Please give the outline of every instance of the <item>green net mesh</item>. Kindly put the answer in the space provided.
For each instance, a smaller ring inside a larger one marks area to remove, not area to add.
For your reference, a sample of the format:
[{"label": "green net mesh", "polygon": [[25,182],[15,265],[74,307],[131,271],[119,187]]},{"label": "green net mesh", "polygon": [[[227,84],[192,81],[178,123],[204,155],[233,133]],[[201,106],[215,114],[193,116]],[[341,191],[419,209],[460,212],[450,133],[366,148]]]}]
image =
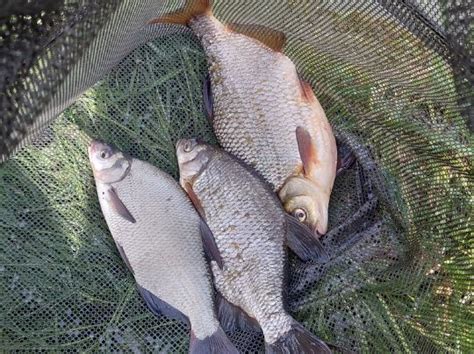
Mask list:
[{"label": "green net mesh", "polygon": [[[472,108],[472,10],[464,2],[349,2],[279,1],[273,2],[215,1],[215,16],[225,22],[256,23],[284,31],[289,39],[284,51],[295,63],[303,77],[310,81],[335,131],[340,148],[354,152],[356,164],[337,178],[330,204],[330,230],[323,240],[332,260],[325,265],[291,259],[288,304],[295,317],[325,341],[360,352],[472,352],[474,348],[472,201],[472,137],[469,127]],[[41,10],[8,4],[0,17],[0,92],[2,120],[2,160],[17,150],[0,168],[0,351],[187,352],[189,330],[180,322],[151,315],[137,293],[132,277],[121,260],[101,213],[86,150],[90,138],[100,138],[178,177],[174,146],[177,138],[197,136],[212,143],[217,143],[202,108],[202,83],[207,71],[206,59],[198,40],[187,30],[168,27],[142,27],[146,19],[180,6],[180,2],[68,2],[56,7],[45,1]],[[262,339],[255,333],[236,332],[229,335],[241,351],[263,352]],[[69,106],[57,119],[51,120]]]}]

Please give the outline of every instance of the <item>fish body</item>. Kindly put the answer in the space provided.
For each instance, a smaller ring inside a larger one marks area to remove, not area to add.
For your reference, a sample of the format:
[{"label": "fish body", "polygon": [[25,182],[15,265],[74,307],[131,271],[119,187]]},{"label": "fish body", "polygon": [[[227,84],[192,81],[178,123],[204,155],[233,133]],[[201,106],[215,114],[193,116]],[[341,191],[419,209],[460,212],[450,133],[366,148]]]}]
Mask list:
[{"label": "fish body", "polygon": [[[278,49],[284,44],[284,38],[274,31],[265,36],[265,28],[225,25],[215,18],[209,8],[209,1],[193,0],[180,12],[161,18],[158,22],[186,23],[200,39],[208,60],[213,106],[213,127],[219,142],[222,147],[257,170],[279,195],[285,209],[320,234],[327,232],[327,209],[336,173],[337,149],[332,129],[321,106],[309,84],[300,79],[294,63]],[[296,132],[298,127],[305,129],[310,136],[312,142],[306,151],[301,151]],[[304,166],[301,153],[310,155],[310,165]]]},{"label": "fish body", "polygon": [[190,352],[195,352],[197,348],[207,348],[207,352],[220,352],[211,346],[216,344],[227,346],[232,354],[237,352],[224,334],[215,315],[212,285],[207,265],[204,256],[200,232],[202,221],[183,190],[171,176],[144,161],[128,157],[101,142],[94,141],[89,148],[89,154],[94,173],[99,200],[103,214],[119,251],[133,274],[138,287],[149,307],[155,312],[186,320],[191,326],[192,335]]},{"label": "fish body", "polygon": [[275,352],[286,349],[290,352],[330,352],[326,345],[307,331],[287,313],[284,306],[283,289],[285,281],[286,241],[288,234],[288,217],[277,198],[264,181],[226,152],[192,140],[185,140],[178,143],[177,150],[180,173],[180,182],[189,193],[204,217],[214,237],[223,265],[222,269],[216,262],[211,263],[216,287],[226,300],[243,310],[246,314],[255,319],[262,329],[268,351]]}]

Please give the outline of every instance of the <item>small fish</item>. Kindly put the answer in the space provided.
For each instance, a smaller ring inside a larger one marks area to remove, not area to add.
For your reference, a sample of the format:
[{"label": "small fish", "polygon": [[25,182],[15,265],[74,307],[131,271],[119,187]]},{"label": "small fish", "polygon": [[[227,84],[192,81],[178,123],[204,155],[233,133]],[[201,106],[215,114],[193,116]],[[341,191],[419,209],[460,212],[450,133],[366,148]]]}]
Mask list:
[{"label": "small fish", "polygon": [[[308,228],[286,213],[268,185],[249,168],[228,153],[194,139],[180,140],[177,144],[177,154],[180,173],[180,182],[211,230],[216,246],[211,253],[211,264],[217,291],[235,308],[227,312],[234,316],[236,307],[258,323],[263,332],[267,351],[271,353],[330,353],[328,346],[308,331],[285,311],[283,294],[285,274],[286,252],[285,243],[303,259],[325,259],[327,255],[319,242]],[[232,322],[224,318],[220,318],[221,323]]]},{"label": "small fish", "polygon": [[327,233],[329,199],[336,174],[337,154],[336,141],[323,109],[314,94],[310,84],[301,79],[292,61],[281,52],[286,39],[282,33],[261,26],[251,25],[223,25],[212,14],[209,0],[188,0],[183,10],[150,21],[150,23],[177,23],[189,26],[201,41],[208,59],[210,80],[204,90],[206,108],[212,119],[214,130],[221,146],[226,150],[257,170],[278,194],[285,210],[307,225],[316,233],[320,235]]},{"label": "small fish", "polygon": [[99,141],[93,141],[89,147],[89,156],[95,178],[98,196],[103,214],[121,256],[133,274],[141,294],[150,309],[156,314],[162,314],[189,323],[191,328],[190,353],[238,353],[223,331],[215,315],[213,293],[210,276],[206,262],[201,238],[208,230],[182,189],[174,179],[159,169],[143,161],[129,157],[110,146]]}]

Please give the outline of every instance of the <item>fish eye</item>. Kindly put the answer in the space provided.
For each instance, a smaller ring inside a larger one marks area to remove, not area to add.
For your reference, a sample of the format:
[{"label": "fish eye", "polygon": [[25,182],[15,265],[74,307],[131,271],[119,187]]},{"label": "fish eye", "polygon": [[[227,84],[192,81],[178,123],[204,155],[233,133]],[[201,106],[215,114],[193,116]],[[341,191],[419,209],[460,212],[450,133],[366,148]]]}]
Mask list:
[{"label": "fish eye", "polygon": [[100,152],[100,156],[102,159],[106,159],[110,157],[110,154],[108,150],[103,150]]},{"label": "fish eye", "polygon": [[186,141],[183,147],[184,152],[189,152],[193,149],[193,145],[192,141]]},{"label": "fish eye", "polygon": [[307,214],[305,210],[301,208],[298,208],[293,211],[293,216],[299,220],[300,222],[304,222],[306,220],[307,216]]}]

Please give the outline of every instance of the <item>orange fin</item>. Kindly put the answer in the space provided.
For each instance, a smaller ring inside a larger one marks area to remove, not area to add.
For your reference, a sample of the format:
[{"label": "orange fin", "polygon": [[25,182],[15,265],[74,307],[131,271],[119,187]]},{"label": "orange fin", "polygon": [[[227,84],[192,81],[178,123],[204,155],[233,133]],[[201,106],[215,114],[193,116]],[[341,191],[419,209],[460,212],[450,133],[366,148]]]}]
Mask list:
[{"label": "orange fin", "polygon": [[275,51],[281,52],[286,42],[286,37],[284,33],[261,25],[247,24],[228,24],[227,28],[233,31],[247,36],[257,40],[265,45]]},{"label": "orange fin", "polygon": [[300,157],[303,163],[304,175],[307,176],[311,175],[312,172],[315,167],[317,160],[315,155],[316,151],[312,138],[308,131],[304,127],[299,126],[296,130],[296,136]]},{"label": "orange fin", "polygon": [[302,77],[298,75],[301,88],[301,91],[303,99],[308,102],[313,102],[317,100],[313,90],[310,84],[301,78]]},{"label": "orange fin", "polygon": [[204,210],[199,199],[195,193],[190,182],[186,182],[184,188],[195,208],[204,220],[205,216]]},{"label": "orange fin", "polygon": [[166,24],[166,23],[175,24],[187,25],[188,23],[193,17],[204,14],[211,15],[211,0],[186,0],[184,7],[181,9],[163,16],[148,21],[148,24],[153,24],[157,23]]}]

